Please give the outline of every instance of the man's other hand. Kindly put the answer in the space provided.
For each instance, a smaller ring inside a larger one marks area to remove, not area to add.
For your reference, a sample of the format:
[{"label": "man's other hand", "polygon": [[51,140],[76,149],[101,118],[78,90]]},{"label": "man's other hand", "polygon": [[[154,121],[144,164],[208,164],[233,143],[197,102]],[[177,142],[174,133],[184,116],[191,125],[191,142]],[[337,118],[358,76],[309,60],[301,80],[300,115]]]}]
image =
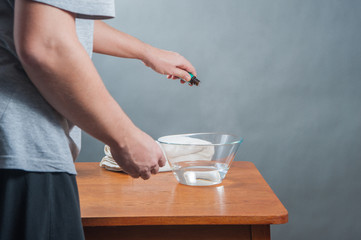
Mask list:
[{"label": "man's other hand", "polygon": [[123,170],[128,173],[131,177],[136,178],[140,177],[145,180],[149,179],[151,176],[151,174],[155,174],[159,172],[159,167],[165,166],[165,158],[159,145],[148,135],[144,132],[137,128],[130,130],[127,134],[123,135],[126,136],[121,142],[121,143],[114,146],[110,146],[112,155],[114,159]]}]

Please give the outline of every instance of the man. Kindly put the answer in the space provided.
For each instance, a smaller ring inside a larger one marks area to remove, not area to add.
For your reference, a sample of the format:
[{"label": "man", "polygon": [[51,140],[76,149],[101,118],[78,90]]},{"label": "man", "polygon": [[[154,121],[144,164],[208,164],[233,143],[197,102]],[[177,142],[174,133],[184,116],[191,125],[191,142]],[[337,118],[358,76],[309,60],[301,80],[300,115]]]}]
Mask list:
[{"label": "man", "polygon": [[112,0],[62,0],[3,0],[0,4],[0,239],[83,239],[75,177],[76,173],[73,162],[77,156],[80,148],[80,133],[77,126],[111,147],[112,155],[117,163],[132,177],[147,179],[166,163],[160,149],[153,139],[134,125],[106,89],[90,58],[92,51],[124,58],[134,58],[143,61],[146,66],[173,79],[190,80],[189,72],[196,75],[194,67],[183,57],[176,53],[155,48],[113,28],[98,19],[114,17],[114,4]]}]

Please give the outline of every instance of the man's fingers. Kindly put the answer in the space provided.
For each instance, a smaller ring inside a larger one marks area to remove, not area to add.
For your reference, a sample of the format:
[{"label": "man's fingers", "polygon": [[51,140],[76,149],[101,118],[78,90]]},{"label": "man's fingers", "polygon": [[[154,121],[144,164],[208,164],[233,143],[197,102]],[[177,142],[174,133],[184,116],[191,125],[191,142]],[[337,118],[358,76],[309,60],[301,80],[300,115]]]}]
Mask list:
[{"label": "man's fingers", "polygon": [[154,166],[151,170],[151,174],[157,174],[159,171],[159,166],[158,165]]},{"label": "man's fingers", "polygon": [[171,75],[167,75],[168,80],[169,79],[173,79],[174,80],[179,79],[179,77]]},{"label": "man's fingers", "polygon": [[166,164],[166,160],[163,154],[162,156],[159,160],[158,163],[159,167],[164,167]]},{"label": "man's fingers", "polygon": [[186,71],[179,68],[175,68],[173,72],[175,72],[172,75],[180,78],[186,81],[190,81],[191,79],[191,78],[190,74]]},{"label": "man's fingers", "polygon": [[151,173],[148,171],[142,171],[140,175],[142,179],[146,180],[150,178],[151,177]]},{"label": "man's fingers", "polygon": [[195,76],[197,76],[196,70],[191,63],[186,60],[186,63],[184,64],[178,65],[177,67],[191,73]]},{"label": "man's fingers", "polygon": [[[139,178],[140,176],[139,172],[139,168],[138,167],[133,165],[128,162],[123,163],[125,162],[115,160],[118,164],[118,165],[122,167],[123,171],[125,172],[133,178]],[[117,159],[116,157],[115,159]]]}]

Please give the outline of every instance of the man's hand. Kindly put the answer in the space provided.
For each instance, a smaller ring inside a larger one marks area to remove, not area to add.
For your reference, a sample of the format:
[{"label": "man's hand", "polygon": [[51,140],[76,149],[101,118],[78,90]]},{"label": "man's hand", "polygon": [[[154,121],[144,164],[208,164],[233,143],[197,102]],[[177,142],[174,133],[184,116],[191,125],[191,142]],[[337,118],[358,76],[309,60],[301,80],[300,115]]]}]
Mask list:
[{"label": "man's hand", "polygon": [[159,146],[150,136],[136,128],[130,131],[125,135],[127,136],[121,143],[121,145],[110,146],[111,152],[113,158],[124,171],[134,178],[142,177],[145,181],[150,178],[151,174],[155,174],[159,172],[159,167],[163,167],[165,164],[165,158]]},{"label": "man's hand", "polygon": [[196,76],[196,71],[190,62],[178,53],[159,49],[149,46],[144,55],[143,60],[144,64],[160,74],[167,75],[168,78],[176,79],[181,78],[181,84],[185,82],[182,80],[190,81],[191,77],[188,73],[189,72]]}]

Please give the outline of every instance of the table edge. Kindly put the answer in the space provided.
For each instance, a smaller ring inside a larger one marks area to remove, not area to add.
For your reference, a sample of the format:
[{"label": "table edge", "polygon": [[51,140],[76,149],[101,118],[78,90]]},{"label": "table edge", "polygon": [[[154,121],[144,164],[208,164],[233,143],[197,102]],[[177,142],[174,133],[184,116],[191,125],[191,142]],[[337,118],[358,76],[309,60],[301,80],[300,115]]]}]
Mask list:
[{"label": "table edge", "polygon": [[205,216],[200,217],[188,216],[166,217],[162,216],[148,217],[96,217],[95,218],[89,217],[83,217],[82,220],[83,226],[127,226],[150,225],[242,225],[265,224],[284,224],[288,222],[288,213],[278,216],[271,217],[267,216],[253,216],[247,217],[227,216],[223,217]]}]

